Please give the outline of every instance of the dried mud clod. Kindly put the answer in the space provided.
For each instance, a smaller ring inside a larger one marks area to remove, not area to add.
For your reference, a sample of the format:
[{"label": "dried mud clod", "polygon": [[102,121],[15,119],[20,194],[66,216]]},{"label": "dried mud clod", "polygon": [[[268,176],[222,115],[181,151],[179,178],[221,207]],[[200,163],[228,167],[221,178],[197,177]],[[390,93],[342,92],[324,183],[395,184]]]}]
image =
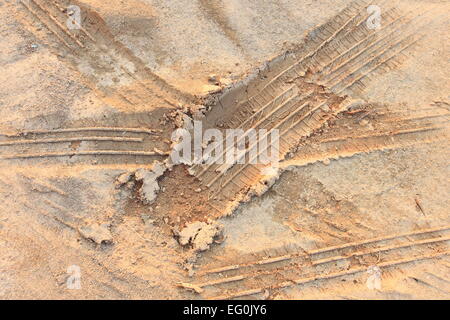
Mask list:
[{"label": "dried mud clod", "polygon": [[223,226],[215,221],[201,222],[197,221],[189,224],[180,231],[174,231],[174,232],[178,239],[178,242],[183,246],[190,246],[195,252],[199,252],[208,250],[213,243],[217,240],[223,236]]},{"label": "dried mud clod", "polygon": [[152,203],[155,199],[160,188],[158,182],[158,178],[163,175],[167,168],[161,163],[157,163],[152,169],[153,170],[139,169],[135,174],[135,179],[142,182],[142,185],[139,191],[141,198],[147,203]]},{"label": "dried mud clod", "polygon": [[134,172],[126,172],[118,176],[116,180],[116,187],[120,188],[124,186],[130,189],[137,188],[138,196],[140,200],[146,204],[150,204],[154,202],[160,189],[158,179],[166,172],[167,168],[163,163],[159,162],[155,162],[151,169],[147,169],[141,168]]}]

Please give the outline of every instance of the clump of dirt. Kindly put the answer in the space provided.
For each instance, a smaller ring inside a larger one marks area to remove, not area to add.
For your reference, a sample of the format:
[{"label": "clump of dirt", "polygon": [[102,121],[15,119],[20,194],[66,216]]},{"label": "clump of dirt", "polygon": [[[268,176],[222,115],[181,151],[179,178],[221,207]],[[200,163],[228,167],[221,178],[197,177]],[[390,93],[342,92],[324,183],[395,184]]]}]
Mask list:
[{"label": "clump of dirt", "polygon": [[163,163],[159,162],[155,162],[151,169],[147,169],[141,168],[134,172],[126,172],[120,175],[116,180],[116,186],[120,188],[120,187],[125,186],[129,189],[137,189],[139,199],[145,204],[149,204],[153,203],[156,198],[159,191],[160,191],[160,187],[158,183],[158,179],[164,174],[167,169]]},{"label": "clump of dirt", "polygon": [[279,167],[277,166],[270,166],[263,168],[261,171],[261,180],[251,188],[249,194],[248,192],[248,197],[256,196],[260,196],[270,189],[276,182],[279,178],[281,171]]},{"label": "clump of dirt", "polygon": [[176,236],[178,237],[178,242],[183,246],[191,246],[195,252],[205,251],[209,249],[211,244],[215,242],[215,240],[222,236],[223,226],[215,221],[201,222],[197,221],[187,225],[186,227],[179,232],[176,232]]},{"label": "clump of dirt", "polygon": [[160,188],[157,179],[166,172],[166,167],[161,163],[157,163],[152,170],[143,169],[139,169],[135,174],[135,179],[138,181],[142,181],[142,185],[140,189],[140,194],[141,198],[147,203],[152,203],[155,199]]}]

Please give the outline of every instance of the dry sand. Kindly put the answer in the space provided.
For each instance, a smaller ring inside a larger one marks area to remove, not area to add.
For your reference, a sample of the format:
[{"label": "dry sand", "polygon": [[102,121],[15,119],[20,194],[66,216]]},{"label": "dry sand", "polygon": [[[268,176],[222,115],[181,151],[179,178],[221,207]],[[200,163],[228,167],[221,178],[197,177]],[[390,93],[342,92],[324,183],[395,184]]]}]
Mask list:
[{"label": "dry sand", "polygon": [[[450,205],[449,194],[450,42],[449,1],[213,0],[135,0],[125,1],[76,0],[0,1],[0,200],[0,299],[198,299],[202,298],[303,299],[444,299],[450,298]],[[201,121],[204,129],[225,130],[231,128],[280,129],[280,167],[267,169],[262,165],[170,165],[171,133],[193,120]],[[81,28],[69,30],[66,25],[68,4],[81,7]],[[368,28],[368,5],[381,8],[381,25],[375,29]],[[367,286],[373,272],[381,280],[379,289]]]}]

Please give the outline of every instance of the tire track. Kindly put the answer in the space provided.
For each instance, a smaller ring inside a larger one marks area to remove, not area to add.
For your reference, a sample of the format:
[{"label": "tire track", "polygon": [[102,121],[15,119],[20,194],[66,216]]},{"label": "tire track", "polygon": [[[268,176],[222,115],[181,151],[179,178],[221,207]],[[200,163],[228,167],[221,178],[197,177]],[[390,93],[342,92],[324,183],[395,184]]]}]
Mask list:
[{"label": "tire track", "polygon": [[[185,285],[184,288],[193,289],[198,293],[204,293],[205,298],[220,299],[228,299],[257,294],[269,290],[279,289],[295,285],[302,284],[349,275],[367,270],[367,266],[363,266],[357,258],[370,257],[380,257],[382,253],[384,258],[375,264],[379,267],[386,267],[418,261],[425,259],[433,259],[450,253],[447,249],[450,238],[450,226],[426,229],[352,242],[334,246],[308,251],[303,250],[288,254],[267,258],[266,254],[259,254],[265,258],[248,262],[204,269],[199,271],[197,277],[199,282]],[[415,255],[409,258],[396,260],[404,255],[400,250],[407,250],[420,251],[420,255]],[[239,283],[239,291],[234,291],[234,283]],[[225,294],[215,297],[218,290]],[[344,265],[349,266],[349,269],[339,270]],[[253,288],[263,283],[263,287]],[[336,263],[341,261],[341,267]],[[242,286],[246,290],[241,290]]]},{"label": "tire track", "polygon": [[[61,160],[74,157],[76,161],[82,161],[90,159],[101,159],[108,162],[134,163],[137,157],[142,159],[146,159],[150,158],[159,159],[166,157],[166,153],[153,147],[154,143],[152,139],[160,134],[160,131],[144,128],[104,127],[81,127],[79,128],[68,128],[49,130],[37,130],[25,131],[13,134],[0,134],[0,160],[19,160],[23,161],[27,160],[38,159],[61,158]],[[24,161],[19,164],[27,164]]]},{"label": "tire track", "polygon": [[[325,275],[317,275],[306,277],[290,280],[274,286],[252,289],[219,296],[208,297],[209,300],[228,300],[245,296],[249,296],[257,294],[261,294],[268,290],[284,289],[285,288],[312,283],[325,280],[329,280],[345,276],[348,276],[368,271],[366,267],[359,268],[356,268],[344,271],[336,272]],[[439,253],[396,260],[388,261],[378,264],[378,267],[383,268],[388,268],[405,264],[444,257],[449,255],[450,251],[446,251]]]},{"label": "tire track", "polygon": [[[298,146],[300,141],[308,138],[320,131],[325,123],[347,108],[349,102],[343,103],[341,96],[348,94],[356,94],[362,87],[364,81],[401,60],[405,52],[425,36],[424,28],[430,21],[430,16],[440,8],[436,6],[424,11],[420,5],[404,13],[397,7],[384,7],[383,26],[378,30],[369,30],[364,22],[367,18],[365,1],[356,1],[327,24],[315,30],[316,36],[304,45],[313,48],[285,68],[262,82],[262,90],[239,103],[238,108],[228,127],[243,129],[245,133],[238,142],[244,142],[247,134],[253,129],[280,130],[280,158],[284,159],[285,155]],[[250,165],[256,159],[250,155],[257,147],[258,142],[249,145],[235,163],[222,165],[210,164],[193,166],[190,171],[211,191],[210,199],[234,199],[236,194],[258,182],[261,177],[260,169],[264,166]],[[386,136],[404,135],[415,132],[417,136],[426,138],[426,133],[433,129],[426,126],[421,129],[413,122],[421,119],[411,119],[408,127],[407,119],[402,120],[406,128],[397,128],[395,120],[390,131],[386,130]],[[227,146],[218,157],[223,158],[227,152],[233,150],[234,146]],[[290,101],[296,101],[291,107],[284,108]],[[240,160],[245,159],[248,154],[249,160],[242,165]],[[210,204],[214,208],[221,207],[221,204]],[[260,140],[267,138],[270,134],[265,134]],[[255,83],[253,87],[258,88],[261,84]],[[431,120],[431,117],[424,116],[424,120]],[[258,152],[257,157],[267,148]],[[234,120],[240,117],[242,122]]]},{"label": "tire track", "polygon": [[60,143],[74,142],[91,141],[98,141],[121,142],[143,142],[143,138],[111,137],[101,137],[98,136],[94,137],[88,137],[70,138],[48,139],[23,140],[17,140],[4,142],[0,142],[0,147],[3,146],[23,145],[26,144],[37,144]]},{"label": "tire track", "polygon": [[[421,144],[434,143],[448,140],[450,132],[449,118],[450,114],[441,112],[436,108],[430,108],[418,110],[397,110],[393,111],[375,107],[373,108],[341,113],[334,123],[320,133],[302,142],[291,157],[280,164],[281,169],[293,166],[304,166],[319,161],[353,156],[360,153],[402,148]],[[366,121],[365,125],[360,124],[362,120]],[[424,115],[421,111],[427,111]]]},{"label": "tire track", "polygon": [[261,265],[268,264],[280,261],[290,260],[294,257],[307,257],[313,255],[317,255],[345,249],[353,249],[365,245],[372,245],[380,242],[389,241],[415,236],[420,236],[426,234],[430,234],[442,232],[450,232],[450,226],[439,227],[431,228],[384,236],[363,240],[356,241],[308,251],[290,255],[285,255],[268,259],[257,260],[249,263],[230,265],[222,267],[200,271],[199,275],[207,274],[222,273],[228,271],[240,269],[257,265]]},{"label": "tire track", "polygon": [[[304,66],[304,61],[312,57],[327,44],[338,39],[340,34],[351,26],[351,22],[361,15],[361,11],[369,1],[365,0],[361,1],[355,1],[329,22],[310,33],[315,36],[309,36],[302,47],[295,52],[307,52],[307,54],[302,54],[302,59],[296,59],[294,54],[289,58],[294,58],[286,70],[278,71],[281,66],[274,66],[275,74],[266,71],[267,75],[262,75],[250,84],[246,85],[246,98],[239,102],[236,109],[241,109],[229,123],[231,128],[236,128],[242,123],[243,115],[249,116],[256,110],[263,108],[263,106],[272,102],[278,95],[282,93],[286,83],[304,75],[306,68],[299,70],[294,69],[299,66]],[[248,90],[256,90],[256,93],[249,96]],[[363,21],[367,18],[368,14],[363,14]],[[220,99],[218,104],[222,105]]]},{"label": "tire track", "polygon": [[158,100],[173,107],[177,107],[179,102],[189,104],[194,102],[197,98],[181,92],[170,85],[161,78],[148,69],[148,67],[112,36],[105,24],[98,15],[76,2],[69,5],[75,4],[82,8],[83,22],[77,26],[79,30],[70,30],[65,26],[68,16],[65,1],[52,1],[44,2],[40,0],[19,0],[23,7],[44,25],[72,54],[71,61],[77,65],[88,60],[91,66],[100,66],[104,69],[114,69],[109,73],[110,83],[114,83],[113,77],[124,77],[139,87],[139,94],[130,92],[120,85],[101,85],[102,81],[95,73],[87,74],[88,78],[94,78],[100,89],[108,95],[116,95],[127,104],[147,104],[151,101]]},{"label": "tire track", "polygon": [[155,156],[159,156],[160,154],[155,152],[133,151],[128,151],[106,150],[99,150],[97,151],[84,151],[62,152],[49,153],[29,154],[19,154],[0,156],[0,159],[6,160],[11,159],[22,159],[41,158],[62,157],[85,156],[115,155],[138,156],[147,156],[145,157],[151,156],[151,157]]}]

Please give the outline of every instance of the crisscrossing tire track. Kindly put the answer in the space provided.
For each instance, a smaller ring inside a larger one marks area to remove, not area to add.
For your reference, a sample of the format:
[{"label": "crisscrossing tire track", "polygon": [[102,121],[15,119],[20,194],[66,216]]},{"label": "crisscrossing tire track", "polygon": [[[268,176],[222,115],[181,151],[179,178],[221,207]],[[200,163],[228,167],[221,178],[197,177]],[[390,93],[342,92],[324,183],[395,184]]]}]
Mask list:
[{"label": "crisscrossing tire track", "polygon": [[[419,4],[406,11],[395,3],[376,2],[384,8],[382,28],[370,30],[365,23],[368,16],[366,9],[368,1],[356,1],[328,23],[314,31],[300,51],[300,59],[296,58],[272,67],[267,76],[246,85],[256,91],[233,107],[232,117],[224,122],[225,128],[242,129],[246,133],[253,129],[280,130],[279,154],[281,159],[298,146],[300,141],[320,131],[323,125],[350,105],[352,96],[356,96],[364,87],[365,81],[376,75],[388,71],[406,58],[405,54],[426,35],[427,26],[438,11],[440,6],[423,7]],[[261,169],[266,166],[252,164],[256,158],[248,154],[258,146],[259,142],[250,143],[241,157],[249,159],[243,164],[232,163],[222,164],[196,164],[190,170],[210,191],[211,207],[216,208],[221,207],[220,201],[234,199],[238,193],[251,187],[262,179]],[[235,146],[225,146],[218,158],[222,157]],[[398,132],[418,129],[414,126],[403,128]],[[204,127],[211,123],[207,115]],[[223,101],[219,101],[220,109],[224,108]],[[245,135],[239,139],[244,141],[249,137]],[[268,148],[258,151],[258,156]],[[212,112],[211,119],[215,119],[216,115]],[[268,133],[259,139],[268,138]],[[425,127],[423,133],[430,129]]]}]

